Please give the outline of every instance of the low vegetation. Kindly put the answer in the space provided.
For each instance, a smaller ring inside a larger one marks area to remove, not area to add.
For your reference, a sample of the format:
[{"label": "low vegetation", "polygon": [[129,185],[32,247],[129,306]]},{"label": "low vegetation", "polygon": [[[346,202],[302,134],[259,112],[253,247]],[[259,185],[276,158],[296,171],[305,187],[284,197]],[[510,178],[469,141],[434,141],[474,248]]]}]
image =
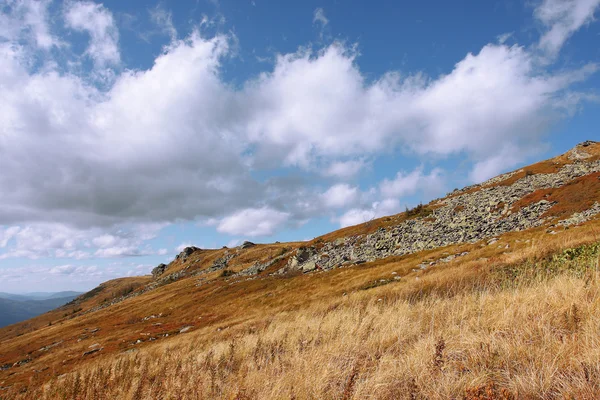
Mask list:
[{"label": "low vegetation", "polygon": [[[258,244],[241,249],[195,250],[168,265],[168,281],[158,283],[151,276],[112,280],[63,308],[0,330],[0,399],[409,399],[600,399],[600,219],[594,206],[600,199],[600,174],[595,166],[587,175],[561,180],[555,187],[537,186],[517,201],[502,197],[500,202],[455,202],[450,210],[460,214],[451,229],[486,229],[479,215],[502,222],[517,208],[548,200],[537,218],[550,217],[541,225],[532,224],[475,236],[473,240],[444,242],[409,252],[376,253],[377,246],[386,246],[390,241],[377,235],[397,234],[393,227],[416,217],[405,225],[418,229],[431,220],[441,227],[437,201],[320,236],[309,242]],[[450,197],[501,186],[530,183],[573,162],[568,153],[456,193]],[[331,269],[287,269],[302,247],[319,250],[314,262],[326,262],[341,245],[349,251],[344,262]],[[578,146],[576,155],[600,159],[600,145]],[[567,224],[556,221],[584,210]],[[410,230],[403,230],[402,240],[410,243]],[[374,238],[378,239],[365,250],[360,246]],[[244,272],[262,267],[267,268],[255,274]]]},{"label": "low vegetation", "polygon": [[208,332],[201,332],[81,369],[41,386],[34,381],[25,393],[10,393],[11,398],[61,399],[171,399],[225,398],[238,399],[287,398],[354,399],[439,399],[456,398],[471,399],[596,398],[600,392],[600,282],[598,271],[600,244],[595,233],[588,233],[587,239],[595,238],[593,242],[580,244],[584,237],[572,235],[551,244],[527,248],[476,268],[470,262],[411,278],[410,282],[388,285],[392,280],[327,301],[313,303],[300,312],[285,311],[255,319],[218,333],[218,339],[206,340]]}]

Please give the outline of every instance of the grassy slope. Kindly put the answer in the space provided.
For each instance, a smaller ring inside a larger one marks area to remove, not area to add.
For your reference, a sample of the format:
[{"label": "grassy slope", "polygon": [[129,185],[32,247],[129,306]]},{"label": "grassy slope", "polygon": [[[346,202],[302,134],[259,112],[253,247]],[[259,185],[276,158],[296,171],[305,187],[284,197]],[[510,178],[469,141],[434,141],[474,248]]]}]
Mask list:
[{"label": "grassy slope", "polygon": [[[80,364],[78,373],[52,380],[43,392],[38,388],[46,379],[42,373],[33,375],[29,391],[22,398],[159,398],[158,393],[169,393],[172,398],[362,398],[371,393],[377,398],[400,398],[411,393],[416,398],[476,397],[480,393],[493,393],[498,398],[557,397],[594,398],[600,391],[599,339],[600,313],[600,282],[597,275],[598,246],[563,256],[562,250],[598,240],[598,220],[592,224],[553,235],[532,231],[530,240],[543,241],[543,245],[505,239],[515,250],[504,254],[486,247],[475,249],[463,260],[416,273],[408,270],[419,260],[413,257],[369,266],[264,282],[241,282],[225,291],[217,284],[206,295],[186,293],[185,280],[160,289],[165,309],[177,309],[175,320],[168,316],[149,321],[144,327],[150,329],[152,321],[162,321],[167,330],[194,323],[196,330],[167,340],[158,340],[134,353],[108,357],[99,355],[93,364]],[[132,317],[151,311],[132,301],[117,313],[113,311],[111,323],[120,334],[132,334],[115,319],[115,314]],[[367,290],[360,289],[378,278],[391,276],[392,271],[404,276],[402,280]],[[177,298],[205,302],[213,295],[221,306],[210,302],[205,306],[177,303]],[[111,335],[93,338],[108,347]],[[136,334],[146,331],[134,322]],[[78,329],[94,325],[79,322]],[[101,322],[94,314],[84,317]],[[78,352],[75,364],[84,360]],[[562,256],[553,261],[551,255],[557,253]],[[62,371],[54,365],[54,376]],[[232,310],[244,304],[242,312]]]},{"label": "grassy slope", "polygon": [[[0,372],[0,394],[0,398],[14,398],[23,387],[29,388],[22,398],[160,398],[157,393],[168,391],[170,398],[363,398],[370,392],[377,398],[396,398],[406,394],[414,398],[457,397],[478,398],[524,398],[541,393],[548,397],[594,398],[599,392],[595,385],[600,377],[597,356],[600,348],[594,337],[600,318],[596,295],[599,286],[596,275],[597,253],[577,258],[578,267],[570,270],[564,260],[538,262],[556,252],[599,240],[600,220],[550,236],[544,228],[506,234],[494,245],[466,244],[329,271],[296,276],[268,277],[253,280],[222,278],[216,271],[198,288],[198,278],[187,278],[94,313],[80,315],[86,310],[132,288],[148,283],[148,277],[112,281],[82,303],[0,331],[0,365],[30,358],[30,363]],[[237,271],[301,245],[299,242],[259,246],[244,251],[231,268]],[[582,197],[580,191],[551,193],[569,213],[591,198],[600,199],[595,180],[582,180],[587,194]],[[195,253],[187,263],[173,262],[167,273],[181,269],[202,270],[225,253],[225,249]],[[398,214],[314,239],[313,243],[372,230],[406,217]],[[414,269],[420,263],[469,250],[468,255],[423,271]],[[535,165],[535,173],[552,172],[555,161],[549,160]],[[103,350],[83,357],[96,342]],[[539,274],[549,266],[561,273]],[[178,334],[183,326],[194,326],[189,333]],[[60,343],[49,351],[38,350],[53,343]],[[39,387],[51,380],[43,393]]]}]

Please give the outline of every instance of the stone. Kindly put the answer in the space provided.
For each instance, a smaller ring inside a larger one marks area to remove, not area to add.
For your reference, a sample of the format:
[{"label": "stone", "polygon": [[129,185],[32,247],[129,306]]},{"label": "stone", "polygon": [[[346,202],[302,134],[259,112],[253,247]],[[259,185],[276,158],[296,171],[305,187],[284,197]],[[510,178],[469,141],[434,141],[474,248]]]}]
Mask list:
[{"label": "stone", "polygon": [[84,352],[82,356],[83,357],[96,353],[102,350],[102,348],[94,348],[94,349]]},{"label": "stone", "polygon": [[187,258],[192,254],[197,251],[202,250],[199,248],[194,246],[190,246],[185,248],[184,248],[182,252],[179,253],[176,257],[177,260],[186,261]]},{"label": "stone", "polygon": [[304,273],[313,271],[319,267],[315,261],[309,261],[305,263],[304,263],[301,268],[302,272],[304,272]]},{"label": "stone", "polygon": [[240,247],[242,249],[250,248],[256,246],[256,244],[252,242],[248,241],[244,241]]},{"label": "stone", "polygon": [[167,265],[162,263],[161,263],[151,271],[153,278],[156,279],[160,277],[165,271],[167,269]]},{"label": "stone", "polygon": [[186,326],[181,329],[180,329],[179,333],[181,333],[179,334],[189,332],[193,327],[194,326]]},{"label": "stone", "polygon": [[16,362],[11,366],[14,367],[18,367],[22,365],[24,365],[32,361],[32,359],[31,358],[27,358]]}]

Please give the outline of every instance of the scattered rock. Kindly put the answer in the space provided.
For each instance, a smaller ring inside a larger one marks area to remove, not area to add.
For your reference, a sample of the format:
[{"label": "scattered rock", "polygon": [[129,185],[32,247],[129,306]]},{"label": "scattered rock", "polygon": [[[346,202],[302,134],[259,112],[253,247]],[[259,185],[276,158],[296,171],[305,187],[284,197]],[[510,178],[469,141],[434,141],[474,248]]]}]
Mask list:
[{"label": "scattered rock", "polygon": [[186,326],[181,329],[180,329],[179,333],[182,334],[180,333],[185,333],[189,331],[194,327],[192,326]]},{"label": "scattered rock", "polygon": [[10,364],[3,364],[5,365],[0,365],[0,371],[2,371],[10,369],[13,366]]},{"label": "scattered rock", "polygon": [[566,228],[573,225],[578,225],[585,222],[600,213],[600,205],[597,201],[591,208],[580,213],[575,213],[570,217],[566,219],[560,221],[556,224]]},{"label": "scattered rock", "polygon": [[184,248],[182,252],[177,255],[176,258],[177,260],[186,261],[189,256],[195,252],[201,250],[200,248],[194,246],[191,246]]},{"label": "scattered rock", "polygon": [[155,267],[151,272],[154,279],[156,279],[160,277],[165,271],[167,269],[167,265],[163,263],[162,263]]},{"label": "scattered rock", "polygon": [[96,353],[102,350],[102,348],[94,348],[94,349],[84,352],[82,356],[83,357]]},{"label": "scattered rock", "polygon": [[14,367],[18,367],[29,363],[33,360],[31,358],[27,358],[16,362],[11,366]]},{"label": "scattered rock", "polygon": [[50,349],[55,347],[63,343],[63,340],[56,342],[52,344],[45,346],[39,349],[40,352],[44,352],[50,350]]}]

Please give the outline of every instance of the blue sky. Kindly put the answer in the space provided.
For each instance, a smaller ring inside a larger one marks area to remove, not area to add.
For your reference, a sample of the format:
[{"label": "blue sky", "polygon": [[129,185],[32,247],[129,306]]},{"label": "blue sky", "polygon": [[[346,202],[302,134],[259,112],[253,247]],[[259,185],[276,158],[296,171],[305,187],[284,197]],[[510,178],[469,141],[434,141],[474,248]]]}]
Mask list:
[{"label": "blue sky", "polygon": [[178,2],[0,0],[0,282],[0,291],[85,290],[114,277],[145,274],[158,263],[170,261],[185,244],[212,249],[245,241],[266,242],[309,239],[332,230],[398,212],[461,187],[566,151],[581,141],[598,138],[599,104],[600,25],[595,19],[600,0],[481,1],[369,2],[347,1],[249,1],[199,0]]}]

